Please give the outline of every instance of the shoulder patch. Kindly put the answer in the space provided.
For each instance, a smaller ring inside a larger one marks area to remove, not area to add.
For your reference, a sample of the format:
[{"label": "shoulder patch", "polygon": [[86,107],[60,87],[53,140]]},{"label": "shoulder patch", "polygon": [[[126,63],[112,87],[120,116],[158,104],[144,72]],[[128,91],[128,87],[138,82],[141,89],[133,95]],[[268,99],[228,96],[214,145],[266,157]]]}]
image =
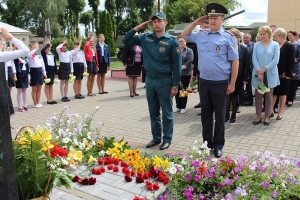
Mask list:
[{"label": "shoulder patch", "polygon": [[224,31],[230,34],[230,35],[234,36],[234,34],[227,30]]},{"label": "shoulder patch", "polygon": [[181,52],[179,47],[177,47],[176,50],[177,54],[180,54]]}]

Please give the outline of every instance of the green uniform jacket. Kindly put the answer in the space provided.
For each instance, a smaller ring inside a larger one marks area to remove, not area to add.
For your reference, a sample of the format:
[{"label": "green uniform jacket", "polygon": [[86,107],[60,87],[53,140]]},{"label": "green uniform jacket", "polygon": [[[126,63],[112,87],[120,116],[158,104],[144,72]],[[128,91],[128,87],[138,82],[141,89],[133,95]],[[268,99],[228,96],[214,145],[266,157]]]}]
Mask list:
[{"label": "green uniform jacket", "polygon": [[138,44],[142,47],[144,62],[144,67],[148,75],[156,77],[172,77],[173,81],[172,86],[178,86],[181,77],[181,73],[182,61],[181,53],[178,42],[176,38],[172,36],[167,32],[159,38],[156,38],[154,32],[150,32],[142,34],[135,35],[136,31],[133,29],[128,32],[122,40],[123,43],[127,45],[134,45]]}]

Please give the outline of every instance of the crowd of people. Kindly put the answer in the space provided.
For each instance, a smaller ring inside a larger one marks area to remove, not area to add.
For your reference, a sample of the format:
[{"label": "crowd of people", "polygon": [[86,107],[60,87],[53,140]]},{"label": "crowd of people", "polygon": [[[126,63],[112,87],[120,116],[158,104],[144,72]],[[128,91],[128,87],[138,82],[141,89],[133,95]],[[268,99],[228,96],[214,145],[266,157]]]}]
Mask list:
[{"label": "crowd of people", "polygon": [[[274,117],[274,113],[278,113],[276,120],[282,120],[285,105],[291,108],[295,97],[300,77],[300,44],[297,32],[292,30],[288,31],[274,26],[263,26],[259,28],[255,43],[251,41],[251,35],[247,33],[242,34],[238,29],[223,30],[222,25],[227,9],[218,3],[211,3],[206,6],[207,16],[201,16],[185,28],[179,37],[172,37],[165,29],[167,24],[166,15],[162,12],[156,12],[152,15],[151,20],[141,23],[129,31],[122,40],[125,45],[122,61],[128,77],[129,94],[131,98],[140,95],[136,92],[137,78],[142,72],[146,88],[146,95],[150,116],[152,139],[145,148],[151,148],[161,143],[160,150],[168,149],[171,144],[173,133],[173,112],[186,113],[187,96],[180,96],[181,92],[188,87],[191,79],[197,79],[200,101],[194,108],[201,108],[201,116],[203,141],[207,141],[208,147],[214,150],[214,155],[218,158],[222,156],[222,150],[225,144],[225,125],[227,121],[234,123],[242,105],[240,91],[251,90],[251,105],[253,102],[252,89],[256,89],[254,93],[256,117],[252,125],[259,125],[262,121],[265,126],[270,125],[270,118]],[[53,99],[53,83],[57,77],[60,81],[61,102],[68,102],[68,88],[70,75],[75,77],[73,87],[76,100],[86,98],[81,93],[83,75],[87,73],[87,96],[95,96],[93,89],[95,78],[97,83],[99,94],[107,94],[105,87],[105,75],[110,68],[110,61],[109,48],[105,42],[105,36],[101,33],[96,44],[93,37],[89,38],[81,51],[81,41],[74,41],[74,49],[69,50],[67,41],[63,41],[56,47],[57,59],[51,52],[51,41],[46,41],[40,55],[37,51],[37,44],[33,41],[29,46],[30,52],[6,61],[7,81],[11,93],[12,87],[17,87],[17,94],[18,112],[28,111],[26,92],[29,84],[32,88],[31,96],[35,107],[39,108],[43,107],[40,101],[42,86],[45,82],[44,92],[47,98],[47,104],[57,104]],[[153,26],[153,32],[146,31],[142,34],[135,34],[147,27],[150,22]],[[17,39],[13,39],[15,53],[20,46]],[[189,48],[186,43],[188,39],[196,45],[194,49]],[[197,25],[201,25],[201,30],[197,32],[192,31]],[[2,53],[6,50],[5,43],[1,43]],[[60,66],[56,67],[56,59],[59,60]],[[173,96],[177,105],[173,108]],[[12,105],[9,113],[14,114]],[[9,34],[8,38],[12,39]]]},{"label": "crowd of people", "polygon": [[[7,81],[10,92],[10,97],[13,86],[17,88],[17,96],[18,112],[30,111],[27,104],[27,90],[28,86],[32,86],[31,95],[33,102],[33,107],[38,108],[42,108],[43,106],[40,101],[43,84],[46,98],[47,98],[47,104],[58,104],[53,98],[53,86],[54,82],[60,82],[61,101],[66,102],[70,101],[68,96],[69,84],[69,80],[73,78],[74,80],[73,87],[75,99],[83,99],[86,97],[81,94],[82,81],[84,74],[88,75],[87,86],[88,96],[97,96],[92,92],[96,74],[97,78],[98,94],[105,94],[109,93],[105,89],[105,75],[110,68],[110,61],[109,48],[107,44],[105,44],[105,36],[101,33],[98,37],[98,42],[95,44],[93,37],[87,39],[87,41],[82,50],[80,49],[82,40],[74,41],[74,49],[70,50],[68,49],[69,45],[66,40],[61,42],[55,49],[58,55],[57,59],[51,51],[51,41],[47,40],[45,42],[45,46],[38,53],[38,44],[35,42],[30,42],[29,47],[30,52],[27,54],[14,59],[9,60],[5,62],[5,67],[7,75]],[[13,42],[13,49],[8,48],[5,42],[1,43],[2,52],[6,51],[13,54],[20,48]],[[14,114],[14,110],[12,106],[10,109],[10,114]],[[57,65],[57,61],[59,61],[59,68]]]}]

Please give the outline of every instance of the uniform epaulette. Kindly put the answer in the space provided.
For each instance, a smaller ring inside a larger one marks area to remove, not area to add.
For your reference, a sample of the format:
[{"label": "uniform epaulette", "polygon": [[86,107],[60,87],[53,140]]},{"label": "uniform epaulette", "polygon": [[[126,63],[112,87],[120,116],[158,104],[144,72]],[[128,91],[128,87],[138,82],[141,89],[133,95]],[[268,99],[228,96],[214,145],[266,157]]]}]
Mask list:
[{"label": "uniform epaulette", "polygon": [[234,34],[227,30],[224,31],[230,34],[230,35],[234,36]]},{"label": "uniform epaulette", "polygon": [[171,37],[177,39],[178,36],[170,35]]}]

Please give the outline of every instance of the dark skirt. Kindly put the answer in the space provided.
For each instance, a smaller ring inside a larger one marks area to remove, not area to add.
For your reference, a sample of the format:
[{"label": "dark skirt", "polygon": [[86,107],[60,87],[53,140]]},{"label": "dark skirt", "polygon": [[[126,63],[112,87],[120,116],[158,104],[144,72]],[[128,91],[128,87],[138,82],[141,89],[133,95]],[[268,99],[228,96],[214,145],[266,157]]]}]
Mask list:
[{"label": "dark skirt", "polygon": [[8,77],[8,81],[7,79],[8,83],[8,86],[11,87],[15,87],[16,85],[14,78],[14,73],[13,75],[12,69],[13,68],[9,67],[7,69]]},{"label": "dark skirt", "polygon": [[21,73],[17,72],[16,77],[17,75],[16,88],[28,88],[28,73],[27,75],[26,70],[23,70]]},{"label": "dark skirt", "polygon": [[10,116],[11,115],[15,113],[14,110],[12,102],[11,94],[9,89],[8,84],[6,84],[7,90],[8,103],[9,111]]},{"label": "dark skirt", "polygon": [[101,63],[100,64],[98,73],[107,73],[107,64],[104,59],[104,57],[102,57],[103,62]]},{"label": "dark skirt", "polygon": [[67,80],[69,79],[70,71],[71,73],[70,63],[63,63],[61,62],[59,67],[58,74],[58,79],[63,80]]},{"label": "dark skirt", "polygon": [[87,61],[87,72],[91,75],[95,75],[96,74],[98,70],[96,64],[96,58],[94,55],[93,60],[92,62]]},{"label": "dark skirt", "polygon": [[134,62],[134,65],[132,66],[127,65],[126,72],[126,76],[128,76],[139,77],[141,73],[141,69],[142,63],[140,62]]},{"label": "dark skirt", "polygon": [[43,85],[43,72],[42,67],[38,68],[30,68],[30,75],[31,79],[30,82],[30,86],[38,86]]},{"label": "dark skirt", "polygon": [[273,91],[273,95],[287,95],[289,94],[290,80],[291,79],[280,79],[280,85],[276,86]]},{"label": "dark skirt", "polygon": [[76,80],[84,79],[83,78],[84,68],[84,64],[82,63],[73,63],[73,67],[74,71],[73,74],[76,78]]},{"label": "dark skirt", "polygon": [[46,72],[47,78],[50,78],[50,82],[48,83],[44,83],[47,85],[53,85],[54,84],[55,72],[55,67],[53,66],[47,66],[46,68]]}]

